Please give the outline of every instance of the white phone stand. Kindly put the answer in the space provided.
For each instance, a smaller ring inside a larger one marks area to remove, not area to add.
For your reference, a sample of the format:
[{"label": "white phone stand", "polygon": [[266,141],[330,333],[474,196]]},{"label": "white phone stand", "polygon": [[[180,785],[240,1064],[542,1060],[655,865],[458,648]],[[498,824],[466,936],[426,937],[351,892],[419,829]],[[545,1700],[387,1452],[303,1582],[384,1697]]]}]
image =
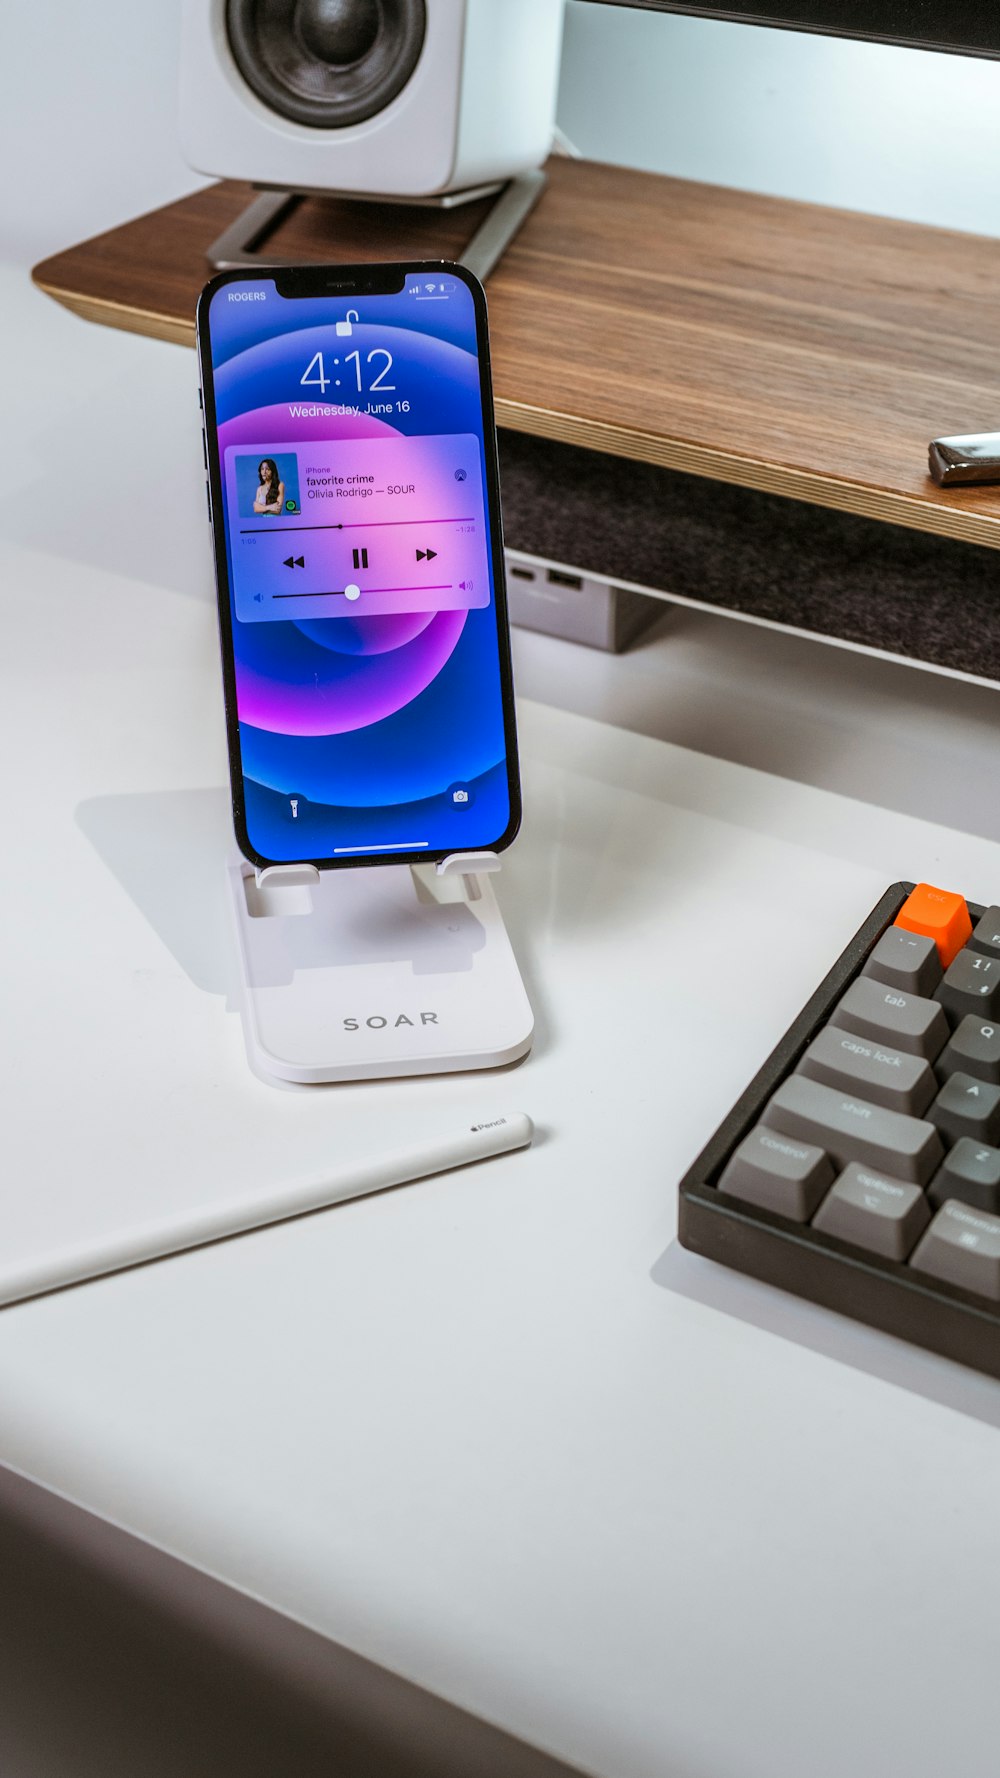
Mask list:
[{"label": "white phone stand", "polygon": [[242,983],[241,1014],[249,1061],[256,1072],[304,1084],[484,1069],[517,1061],[530,1050],[533,1016],[489,877],[501,864],[495,853],[454,854],[437,864],[320,871],[311,865],[272,866],[260,871],[241,858],[227,866]]}]

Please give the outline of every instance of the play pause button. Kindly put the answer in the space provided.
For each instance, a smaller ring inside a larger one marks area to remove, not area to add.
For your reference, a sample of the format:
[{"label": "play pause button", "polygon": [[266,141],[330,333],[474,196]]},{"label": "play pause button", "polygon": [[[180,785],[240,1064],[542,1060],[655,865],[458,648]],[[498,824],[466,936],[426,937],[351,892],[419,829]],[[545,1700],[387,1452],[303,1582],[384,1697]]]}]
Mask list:
[{"label": "play pause button", "polygon": [[415,555],[417,561],[425,560],[429,561],[436,558],[438,552],[431,549],[417,549]]},{"label": "play pause button", "polygon": [[291,569],[297,567],[304,568],[305,564],[304,555],[296,557],[290,556],[284,559],[283,565]]}]

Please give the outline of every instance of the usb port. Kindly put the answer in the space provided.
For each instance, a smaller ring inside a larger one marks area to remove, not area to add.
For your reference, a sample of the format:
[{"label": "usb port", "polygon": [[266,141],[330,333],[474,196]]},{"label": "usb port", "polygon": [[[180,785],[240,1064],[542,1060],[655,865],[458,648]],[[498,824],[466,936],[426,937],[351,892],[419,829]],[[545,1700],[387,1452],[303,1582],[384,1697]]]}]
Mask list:
[{"label": "usb port", "polygon": [[549,568],[547,572],[547,579],[550,583],[576,590],[582,589],[583,580],[581,576]]},{"label": "usb port", "polygon": [[535,571],[521,566],[510,565],[509,571],[513,577],[527,581],[534,581],[535,577]]}]

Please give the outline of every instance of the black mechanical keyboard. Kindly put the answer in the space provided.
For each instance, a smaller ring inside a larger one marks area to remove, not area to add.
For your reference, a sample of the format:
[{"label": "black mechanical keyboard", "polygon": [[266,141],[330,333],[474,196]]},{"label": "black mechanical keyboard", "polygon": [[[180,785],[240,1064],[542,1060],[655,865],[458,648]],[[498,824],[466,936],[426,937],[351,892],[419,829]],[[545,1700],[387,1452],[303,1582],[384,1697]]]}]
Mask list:
[{"label": "black mechanical keyboard", "polygon": [[680,1184],[679,1239],[685,1247],[1000,1378],[1000,907],[983,908],[930,885],[896,884],[886,893]]}]

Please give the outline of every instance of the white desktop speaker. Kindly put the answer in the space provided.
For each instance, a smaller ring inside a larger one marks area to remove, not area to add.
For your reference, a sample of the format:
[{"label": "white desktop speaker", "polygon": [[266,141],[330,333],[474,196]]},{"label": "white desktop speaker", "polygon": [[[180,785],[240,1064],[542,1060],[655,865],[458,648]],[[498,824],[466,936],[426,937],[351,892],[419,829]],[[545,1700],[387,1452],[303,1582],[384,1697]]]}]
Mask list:
[{"label": "white desktop speaker", "polygon": [[186,158],[200,172],[293,191],[408,197],[435,197],[502,180],[539,166],[552,146],[564,0],[184,0],[181,63],[181,141]]}]

